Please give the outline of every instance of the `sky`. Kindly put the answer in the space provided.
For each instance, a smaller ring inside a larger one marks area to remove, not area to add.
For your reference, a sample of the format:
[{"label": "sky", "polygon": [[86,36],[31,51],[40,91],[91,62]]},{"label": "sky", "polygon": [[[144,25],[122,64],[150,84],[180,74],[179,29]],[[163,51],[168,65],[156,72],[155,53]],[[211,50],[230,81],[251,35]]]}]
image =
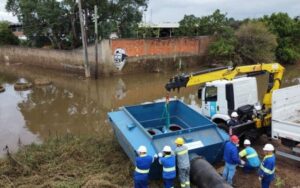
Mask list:
[{"label": "sky", "polygon": [[16,23],[14,22],[18,22],[17,18],[15,17],[10,13],[6,12],[5,8],[6,2],[6,0],[0,0],[0,21],[4,21],[3,20],[12,22]]},{"label": "sky", "polygon": [[[143,21],[151,22],[155,23],[168,22],[177,22],[181,20],[186,13],[186,15],[193,14],[196,16],[203,16],[211,14],[217,9],[220,9],[222,13],[227,13],[228,17],[232,17],[236,19],[252,18],[256,18],[265,15],[269,15],[275,12],[287,12],[291,17],[300,16],[300,0],[149,0],[148,9],[144,15]],[[5,9],[6,0],[0,0],[0,20],[6,20],[14,22],[17,22],[17,18],[6,12]]]}]

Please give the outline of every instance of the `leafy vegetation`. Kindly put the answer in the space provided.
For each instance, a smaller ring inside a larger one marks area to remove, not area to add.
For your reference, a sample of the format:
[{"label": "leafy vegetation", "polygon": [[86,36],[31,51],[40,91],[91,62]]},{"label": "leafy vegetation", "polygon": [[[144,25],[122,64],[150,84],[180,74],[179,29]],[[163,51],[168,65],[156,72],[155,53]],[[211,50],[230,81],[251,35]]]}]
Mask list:
[{"label": "leafy vegetation", "polygon": [[230,63],[230,62],[234,61],[235,57],[235,47],[237,42],[236,38],[234,34],[234,30],[230,27],[224,27],[224,30],[215,36],[214,43],[213,41],[209,47],[209,54],[210,59],[226,64]]},{"label": "leafy vegetation", "polygon": [[[78,5],[76,0],[63,0],[59,1],[51,0],[7,0],[6,9],[18,17],[19,21],[23,23],[24,32],[30,41],[29,45],[38,47],[50,44],[55,48],[62,49],[76,48],[81,45],[80,38],[79,14]],[[142,14],[140,10],[145,9],[147,4],[147,0],[127,0],[121,1],[99,0],[84,0],[82,3],[89,41],[94,40],[94,24],[92,20],[94,12],[94,5],[98,4],[99,20],[99,33],[102,38],[108,38],[111,33],[115,32],[122,37],[131,37],[136,36],[137,24],[142,18]]]},{"label": "leafy vegetation", "polygon": [[275,48],[277,47],[276,36],[270,32],[264,24],[260,22],[250,22],[244,24],[236,31],[237,43],[236,49],[236,53],[242,60],[245,63],[253,64],[258,63],[266,63],[270,62],[275,59],[274,52]]},{"label": "leafy vegetation", "polygon": [[230,22],[230,19],[226,18],[226,14],[222,14],[218,8],[212,15],[204,16],[199,18],[194,16],[195,15],[185,15],[183,19],[179,22],[180,26],[176,34],[179,36],[190,36],[207,35],[211,35],[219,33],[223,31],[224,31],[224,27],[228,26]]},{"label": "leafy vegetation", "polygon": [[7,22],[0,22],[0,45],[15,45],[19,44],[19,40],[18,39],[12,32],[9,27],[9,23]]},{"label": "leafy vegetation", "polygon": [[[131,162],[121,148],[112,134],[100,134],[103,136],[75,136],[68,134],[64,136],[54,136],[47,140],[42,144],[32,144],[27,146],[23,146],[16,154],[12,154],[6,159],[0,159],[0,187],[63,187],[67,188],[80,187],[86,188],[93,187],[113,188],[122,187],[133,187],[132,175],[134,168]],[[151,187],[162,187],[162,181],[151,181]]]},{"label": "leafy vegetation", "polygon": [[300,61],[300,22],[299,18],[292,19],[285,13],[279,13],[257,19],[247,19],[240,21],[229,18],[218,10],[217,10],[212,14],[207,16],[199,17],[192,15],[185,15],[183,19],[179,22],[180,26],[176,34],[179,36],[188,36],[211,35],[213,40],[210,45],[208,50],[209,60],[213,62],[226,63],[232,62],[239,63],[256,63],[269,62],[275,59],[281,63],[295,63]]},{"label": "leafy vegetation", "polygon": [[[6,160],[0,159],[0,187],[17,187],[21,186],[34,187],[111,187],[119,187],[123,185],[132,185],[130,177],[132,172],[131,162],[127,160],[127,155],[118,151],[121,149],[117,143],[111,139],[107,138],[85,137],[78,137],[67,135],[63,137],[54,137],[48,140],[42,145],[33,144],[24,147],[15,154]],[[113,175],[118,173],[117,178]]]},{"label": "leafy vegetation", "polygon": [[277,178],[276,176],[275,187],[276,187],[280,188],[285,187],[285,180],[278,176]]},{"label": "leafy vegetation", "polygon": [[280,62],[291,63],[289,64],[296,63],[300,58],[300,22],[297,18],[293,19],[288,16],[288,14],[284,13],[279,13],[275,14],[275,13],[270,16],[265,16],[261,19],[269,26],[269,28],[273,33],[277,35],[277,38],[278,46],[276,49],[276,57]]}]

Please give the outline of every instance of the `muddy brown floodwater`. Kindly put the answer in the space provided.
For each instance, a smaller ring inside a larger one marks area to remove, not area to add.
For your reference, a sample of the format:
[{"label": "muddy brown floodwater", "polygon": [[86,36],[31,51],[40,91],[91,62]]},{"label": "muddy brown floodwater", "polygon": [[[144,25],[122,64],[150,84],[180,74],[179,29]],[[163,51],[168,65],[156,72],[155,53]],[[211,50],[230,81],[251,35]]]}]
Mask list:
[{"label": "muddy brown floodwater", "polygon": [[[59,73],[52,71],[47,71],[39,69],[25,67],[19,64],[5,65],[0,63],[0,81],[4,86],[6,91],[0,94],[0,155],[3,155],[3,149],[7,144],[11,151],[15,151],[19,144],[28,144],[34,142],[40,143],[46,138],[52,135],[63,135],[69,133],[77,135],[90,134],[95,134],[101,136],[100,127],[107,123],[107,112],[116,109],[121,106],[127,105],[131,105],[164,97],[166,93],[164,87],[169,78],[178,72],[158,73],[143,73],[131,75],[115,76],[103,78],[96,80],[86,80],[76,75]],[[21,77],[33,82],[36,78],[47,78],[53,82],[51,86],[38,87],[25,91],[15,91],[13,85]],[[300,83],[300,65],[288,66],[283,82],[283,86],[298,84]],[[180,93],[174,92],[172,94],[184,99],[185,102],[189,103],[196,100],[197,88],[190,88],[182,89]],[[266,86],[266,79],[258,79],[261,90]],[[204,68],[195,68],[185,72],[200,70]]]},{"label": "muddy brown floodwater", "polygon": [[[0,65],[0,81],[6,89],[5,93],[0,93],[0,155],[4,154],[3,148],[8,145],[11,151],[15,151],[20,144],[28,144],[34,142],[40,143],[46,138],[54,135],[63,135],[68,133],[76,135],[84,135],[95,134],[100,136],[107,133],[100,132],[100,127],[107,125],[107,112],[116,109],[121,106],[127,105],[131,105],[164,97],[166,93],[164,87],[170,76],[176,73],[150,73],[108,77],[97,80],[87,80],[77,75],[57,73],[52,71],[46,71],[39,69],[24,67],[21,65],[9,65],[11,66]],[[15,91],[13,85],[18,79],[23,78],[32,82],[37,78],[46,78],[52,81],[52,85],[40,87],[35,87],[26,91]],[[196,92],[190,88],[186,90],[182,90],[179,94],[175,93],[178,97],[184,97],[187,103],[191,100]]]}]

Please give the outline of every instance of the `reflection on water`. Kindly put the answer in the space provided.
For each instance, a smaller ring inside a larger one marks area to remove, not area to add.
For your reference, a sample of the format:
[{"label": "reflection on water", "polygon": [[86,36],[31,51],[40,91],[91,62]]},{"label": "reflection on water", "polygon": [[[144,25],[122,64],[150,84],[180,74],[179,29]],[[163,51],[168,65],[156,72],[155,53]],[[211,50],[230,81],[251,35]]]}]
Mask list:
[{"label": "reflection on water", "polygon": [[1,150],[0,154],[4,152],[3,149],[7,144],[11,151],[15,151],[19,144],[28,144],[34,142],[32,141],[38,142],[40,141],[39,136],[30,130],[27,126],[27,122],[22,113],[18,105],[27,101],[28,101],[28,97],[31,93],[31,91],[18,92],[14,91],[13,85],[5,84],[6,91],[4,93],[0,93],[0,142]]},{"label": "reflection on water", "polygon": [[22,102],[18,104],[20,110],[23,115],[26,122],[27,127],[29,127],[31,132],[39,135],[43,138],[52,133],[59,134],[69,133],[76,134],[80,134],[85,131],[92,133],[97,130],[97,125],[99,125],[99,111],[94,101],[90,100],[83,96],[78,95],[66,89],[59,89],[54,86],[50,86],[46,87],[33,89],[27,100]]},{"label": "reflection on water", "polygon": [[[110,131],[110,126],[107,126],[107,112],[114,110],[121,106],[127,105],[131,105],[163,98],[166,94],[164,87],[170,76],[176,73],[162,73],[158,74],[152,73],[120,76],[105,78],[96,81],[92,80],[83,80],[73,75],[63,75],[59,73],[50,72],[43,72],[39,69],[20,67],[6,66],[0,65],[0,74],[1,80],[5,82],[6,91],[0,94],[0,156],[3,148],[7,144],[11,150],[15,150],[18,146],[18,139],[23,144],[27,144],[33,142],[39,142],[51,135],[63,135],[67,133],[71,133],[77,135],[84,135],[95,134],[99,136],[106,134]],[[53,81],[53,85],[42,87],[35,87],[28,91],[23,91],[19,92],[15,91],[12,84],[23,77],[30,81],[39,77],[46,77]],[[173,91],[172,96],[176,95],[188,104],[199,105],[197,95],[197,87],[182,89],[179,93]],[[283,82],[284,86],[292,85],[300,83],[300,66],[292,66],[287,68]],[[266,86],[266,79],[260,78],[258,80],[259,89],[264,90]]]},{"label": "reflection on water", "polygon": [[126,86],[122,79],[120,77],[116,86],[116,88],[115,97],[120,100],[124,98],[125,96],[126,98]]},{"label": "reflection on water", "polygon": [[[41,72],[24,68],[20,69],[13,69],[0,66],[0,74],[5,83],[6,92],[0,94],[1,111],[0,112],[0,127],[1,131],[0,144],[2,155],[3,153],[2,149],[7,144],[11,150],[16,150],[19,137],[23,145],[34,141],[39,142],[50,136],[61,135],[68,133],[76,135],[86,135],[95,134],[100,136],[110,131],[110,126],[107,126],[107,112],[116,109],[121,106],[127,105],[131,105],[148,101],[152,101],[159,98],[163,98],[166,94],[164,86],[171,74],[146,74],[130,75],[119,77],[103,78],[97,81],[91,80],[83,80],[73,76],[69,77],[67,76]],[[46,77],[53,81],[53,85],[42,87],[35,87],[28,91],[18,92],[14,90],[13,85],[20,77],[25,77],[29,82],[38,77]],[[174,92],[177,96],[188,96],[194,89],[186,89],[178,94]],[[192,100],[186,97],[188,103]]]}]

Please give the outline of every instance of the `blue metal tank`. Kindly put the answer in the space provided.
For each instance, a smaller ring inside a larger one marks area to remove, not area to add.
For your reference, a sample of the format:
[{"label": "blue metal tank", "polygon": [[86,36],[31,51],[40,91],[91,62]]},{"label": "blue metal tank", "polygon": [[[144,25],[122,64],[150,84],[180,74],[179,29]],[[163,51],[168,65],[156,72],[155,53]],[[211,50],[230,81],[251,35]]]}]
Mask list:
[{"label": "blue metal tank", "polygon": [[[177,137],[183,137],[189,150],[189,154],[196,154],[204,157],[208,162],[213,163],[220,161],[222,159],[223,151],[223,145],[229,138],[228,134],[218,128],[214,123],[179,100],[172,100],[169,104],[170,122],[169,131],[164,130],[166,120],[163,116],[165,106],[165,102],[159,102],[123,107],[118,111],[108,113],[108,116],[114,130],[117,140],[134,165],[136,155],[136,151],[140,145],[144,145],[147,147],[149,156],[161,152],[165,145],[170,145],[174,151],[176,146],[174,142]],[[160,178],[161,174],[161,168],[157,161],[156,161],[150,170],[150,178],[155,179]]]}]

